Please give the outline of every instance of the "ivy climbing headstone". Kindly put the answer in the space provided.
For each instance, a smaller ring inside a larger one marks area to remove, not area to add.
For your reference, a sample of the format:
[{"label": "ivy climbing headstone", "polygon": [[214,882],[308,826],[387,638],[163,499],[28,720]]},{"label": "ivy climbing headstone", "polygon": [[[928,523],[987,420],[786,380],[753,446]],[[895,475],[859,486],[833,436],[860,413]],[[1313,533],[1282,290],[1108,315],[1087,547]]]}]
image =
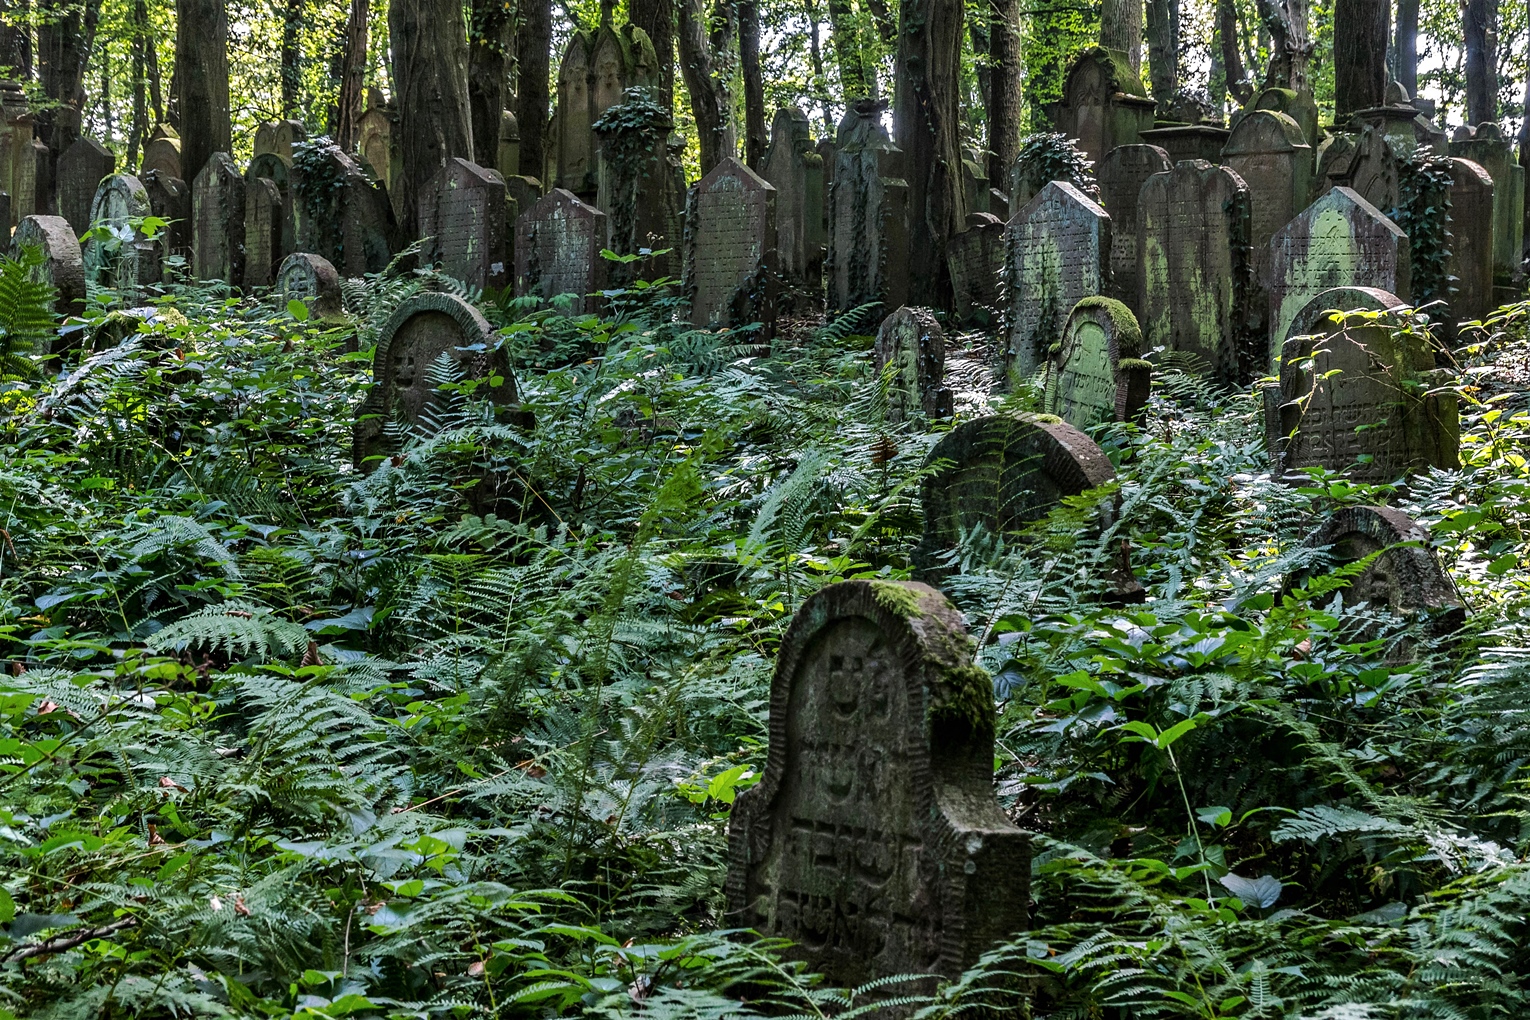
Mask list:
[{"label": "ivy climbing headstone", "polygon": [[395,221],[386,191],[368,178],[354,159],[332,144],[297,146],[292,169],[298,249],[326,257],[346,278],[384,271],[392,257]]},{"label": "ivy climbing headstone", "polygon": [[649,252],[641,263],[614,263],[609,270],[614,285],[627,285],[638,274],[647,279],[680,275],[682,260],[672,253],[681,246],[685,197],[683,175],[678,161],[671,156],[669,141],[673,128],[672,114],[661,106],[654,91],[641,86],[628,89],[594,121],[594,130],[600,142],[595,206],[607,215],[609,249],[620,256]]}]

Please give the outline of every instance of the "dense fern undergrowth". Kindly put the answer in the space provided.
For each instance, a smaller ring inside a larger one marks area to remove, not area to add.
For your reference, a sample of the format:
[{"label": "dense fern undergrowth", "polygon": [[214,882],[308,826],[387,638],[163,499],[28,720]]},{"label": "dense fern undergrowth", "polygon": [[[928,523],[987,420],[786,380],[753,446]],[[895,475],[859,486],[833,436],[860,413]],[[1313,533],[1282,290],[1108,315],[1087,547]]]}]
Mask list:
[{"label": "dense fern undergrowth", "polygon": [[[413,288],[451,284],[418,272],[352,286],[350,324],[329,327],[275,301],[233,301],[205,288],[170,288],[167,314],[123,344],[58,366],[33,353],[52,328],[18,265],[0,275],[7,384],[0,401],[0,889],[0,1017],[344,1017],[848,1015],[899,989],[834,990],[791,961],[789,946],[730,928],[722,896],[728,806],[763,763],[768,684],[777,641],[805,596],[839,578],[907,576],[922,461],[945,424],[885,422],[886,384],[869,370],[875,308],[762,345],[755,333],[677,332],[661,289],[619,296],[607,317],[567,316],[473,295],[504,334],[535,429],[499,423],[480,393],[439,364],[442,406],[371,475],[350,468],[350,422],[369,383],[374,330]],[[1032,925],[942,990],[909,998],[905,1012],[1053,1017],[1476,1017],[1525,1015],[1530,649],[1526,636],[1530,423],[1523,391],[1530,307],[1511,307],[1465,339],[1462,468],[1376,489],[1324,476],[1297,490],[1270,481],[1256,402],[1171,372],[1157,378],[1146,425],[1097,431],[1119,474],[1113,488],[1060,508],[1018,540],[972,535],[948,591],[963,610],[998,699],[997,795],[1034,835]],[[1424,623],[1341,609],[1342,569],[1280,598],[1283,575],[1315,562],[1300,540],[1334,506],[1387,501],[1426,522],[1471,614],[1464,632],[1444,642]],[[1123,610],[1099,597],[1123,541],[1149,601]],[[1083,525],[1100,498],[1120,499],[1119,526],[1103,536]],[[968,416],[1001,401],[972,389],[958,400]],[[951,374],[983,382],[975,356]]]}]

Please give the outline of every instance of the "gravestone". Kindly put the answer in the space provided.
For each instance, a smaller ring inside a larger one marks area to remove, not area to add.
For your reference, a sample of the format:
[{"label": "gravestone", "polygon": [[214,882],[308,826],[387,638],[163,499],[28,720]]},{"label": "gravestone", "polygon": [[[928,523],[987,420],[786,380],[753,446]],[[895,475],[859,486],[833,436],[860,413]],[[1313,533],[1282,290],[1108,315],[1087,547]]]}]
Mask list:
[{"label": "gravestone", "polygon": [[196,279],[220,280],[235,286],[243,283],[245,264],[245,181],[227,153],[213,153],[193,184],[193,271]]},{"label": "gravestone", "polygon": [[1012,387],[1033,375],[1043,364],[1052,345],[1060,341],[1068,315],[1079,300],[1104,293],[1108,283],[1112,223],[1105,211],[1071,184],[1052,181],[1006,225],[1004,278],[1008,288],[1006,375]]},{"label": "gravestone", "polygon": [[1002,222],[1007,222],[1010,217],[1011,204],[1007,195],[1001,190],[997,188],[990,188],[989,201],[989,212]]},{"label": "gravestone", "polygon": [[1094,45],[1078,53],[1069,69],[1064,83],[1062,99],[1052,111],[1052,120],[1058,131],[1074,140],[1096,166],[1116,147],[1141,143],[1140,132],[1153,128],[1155,105],[1124,52]]},{"label": "gravestone", "polygon": [[1268,286],[1271,358],[1278,356],[1296,315],[1307,303],[1325,291],[1338,287],[1375,287],[1407,300],[1410,292],[1410,264],[1408,236],[1389,219],[1351,189],[1337,186],[1307,207],[1296,218],[1276,232],[1270,241]]},{"label": "gravestone", "polygon": [[[0,81],[0,191],[10,197],[10,218],[3,226],[8,229],[27,216],[44,211],[37,208],[38,188],[38,155],[34,144],[34,119],[21,85],[15,81]],[[42,187],[41,194],[46,195],[48,190]]]},{"label": "gravestone", "polygon": [[1239,124],[1244,117],[1256,111],[1264,111],[1282,114],[1294,120],[1301,129],[1303,142],[1312,148],[1312,155],[1316,158],[1316,147],[1323,139],[1324,133],[1319,124],[1319,112],[1313,93],[1309,90],[1298,91],[1279,87],[1263,88],[1248,104],[1230,116],[1228,126],[1232,131],[1236,131]]},{"label": "gravestone", "polygon": [[280,240],[273,262],[277,264],[296,249],[297,241],[296,211],[293,184],[293,171],[290,162],[284,162],[277,153],[265,153],[254,157],[247,168],[245,175],[247,181],[263,178],[270,181],[276,188],[280,197]]},{"label": "gravestone", "polygon": [[593,41],[591,32],[582,30],[571,33],[558,68],[556,87],[556,111],[554,120],[558,169],[552,185],[580,196],[593,197],[596,189],[594,140],[590,96],[590,51]]},{"label": "gravestone", "polygon": [[56,172],[59,214],[63,216],[78,235],[83,235],[91,226],[89,216],[96,192],[102,179],[113,172],[115,165],[115,156],[95,139],[79,137],[58,158]]},{"label": "gravestone", "polygon": [[1264,387],[1267,438],[1276,475],[1295,484],[1308,481],[1304,468],[1320,467],[1343,474],[1352,481],[1387,484],[1431,466],[1450,470],[1458,465],[1459,432],[1456,402],[1453,391],[1432,392],[1427,383],[1435,363],[1421,330],[1406,333],[1396,328],[1398,312],[1368,318],[1354,312],[1386,312],[1403,304],[1395,295],[1373,288],[1342,287],[1315,296],[1295,315],[1279,364],[1279,385]]},{"label": "gravestone", "polygon": [[517,118],[509,109],[501,112],[500,127],[500,140],[496,160],[496,168],[504,178],[520,175],[520,136]]},{"label": "gravestone", "polygon": [[355,160],[333,145],[308,148],[293,166],[293,200],[297,234],[296,249],[323,256],[346,278],[384,271],[391,259],[396,226],[387,193],[365,175]]},{"label": "gravestone", "polygon": [[192,201],[191,190],[184,181],[151,169],[141,177],[152,215],[166,221],[168,225],[161,230],[158,245],[162,257],[178,256],[186,260],[189,266],[192,249]]},{"label": "gravestone", "polygon": [[521,213],[529,210],[542,196],[540,181],[534,178],[523,176],[513,176],[505,178],[506,194],[506,259],[509,270],[512,275],[516,263],[515,244],[515,224]]},{"label": "gravestone", "polygon": [[403,300],[381,329],[374,357],[373,386],[358,411],[353,437],[353,462],[358,469],[369,470],[375,466],[374,458],[386,451],[385,423],[398,421],[416,427],[437,405],[440,394],[432,383],[433,365],[444,354],[454,360],[457,373],[468,379],[501,378],[501,385],[485,387],[483,391],[495,405],[508,406],[518,403],[516,385],[506,352],[500,347],[494,330],[474,307],[451,294],[422,292]]},{"label": "gravestone", "polygon": [[497,171],[483,168],[467,159],[453,157],[433,176],[420,197],[419,216],[423,260],[437,265],[444,274],[478,288],[503,289],[510,279],[506,264],[506,183]]},{"label": "gravestone", "polygon": [[306,253],[294,253],[284,260],[278,271],[277,286],[285,300],[302,300],[308,308],[311,315],[323,320],[333,320],[343,317],[342,295],[339,277],[333,265],[320,256]]},{"label": "gravestone", "polygon": [[989,677],[971,666],[973,651],[959,612],[936,589],[912,582],[846,581],[824,587],[803,603],[780,646],[770,696],[768,758],[760,784],[739,794],[729,818],[728,924],[792,940],[791,953],[836,984],[849,986],[896,974],[919,973],[955,977],[991,945],[1027,927],[1030,870],[1028,837],[1010,823],[993,795],[993,697]]},{"label": "gravestone", "polygon": [[595,206],[607,215],[608,247],[618,255],[649,253],[640,263],[613,263],[609,271],[612,286],[626,286],[640,275],[649,280],[683,274],[683,258],[670,254],[683,248],[686,191],[680,161],[672,156],[668,142],[673,132],[673,114],[657,101],[657,93],[643,85],[628,90],[593,123],[599,149]]},{"label": "gravestone", "polygon": [[690,321],[698,326],[735,326],[757,321],[773,323],[776,188],[733,157],[727,155],[693,189],[686,231],[685,288],[691,303]]},{"label": "gravestone", "polygon": [[111,174],[101,182],[92,205],[90,220],[112,229],[112,240],[89,239],[83,246],[83,256],[87,280],[104,287],[115,287],[132,297],[143,284],[158,278],[155,246],[133,228],[132,222],[150,215],[149,195],[138,177],[126,174]]},{"label": "gravestone", "polygon": [[828,310],[831,318],[873,301],[894,308],[906,302],[909,285],[906,161],[904,153],[894,146],[880,120],[886,104],[880,101],[862,100],[852,104],[839,124],[830,199],[829,255],[825,268],[828,278]]},{"label": "gravestone", "polygon": [[[1286,114],[1264,110],[1254,110],[1244,115],[1233,128],[1222,153],[1222,163],[1248,184],[1250,196],[1250,240],[1253,258],[1253,279],[1261,297],[1268,272],[1270,238],[1306,208],[1311,198],[1314,158],[1311,146],[1306,143],[1302,125]],[[1262,333],[1269,300],[1256,297],[1252,312],[1257,316]]]},{"label": "gravestone", "polygon": [[1465,158],[1455,157],[1451,159],[1452,180],[1447,228],[1450,252],[1446,271],[1454,279],[1454,291],[1448,298],[1450,317],[1457,322],[1485,319],[1496,307],[1493,297],[1494,182],[1481,166]]},{"label": "gravestone", "polygon": [[161,124],[156,126],[153,133],[145,144],[140,171],[140,177],[156,171],[166,178],[181,179],[181,140],[173,127]]},{"label": "gravestone", "polygon": [[1168,171],[1172,165],[1166,152],[1157,146],[1142,144],[1121,145],[1111,150],[1097,167],[1101,205],[1111,217],[1110,279],[1107,294],[1128,306],[1136,317],[1141,315],[1141,289],[1137,245],[1137,206],[1143,183],[1152,175]]},{"label": "gravestone", "polygon": [[964,195],[966,212],[971,213],[990,213],[989,203],[990,184],[986,166],[986,158],[982,150],[971,147],[962,147],[962,188]]},{"label": "gravestone", "polygon": [[1001,279],[1004,265],[1004,236],[1005,224],[994,215],[979,212],[967,214],[966,230],[951,238],[947,245],[947,263],[952,282],[955,315],[959,321],[985,325],[997,321]]},{"label": "gravestone", "polygon": [[1248,350],[1248,310],[1252,295],[1251,254],[1249,247],[1250,199],[1248,186],[1230,169],[1199,160],[1178,162],[1170,171],[1148,178],[1139,197],[1137,227],[1142,294],[1142,325],[1147,348],[1161,347],[1190,356],[1213,377],[1230,385],[1261,369],[1262,359]]},{"label": "gravestone", "polygon": [[575,313],[592,312],[599,301],[593,294],[605,288],[607,262],[599,254],[606,246],[606,215],[564,189],[556,188],[518,217],[516,224],[516,296],[534,295],[549,300],[563,294],[574,294],[572,309]]},{"label": "gravestone", "polygon": [[1134,316],[1125,304],[1107,297],[1083,298],[1071,311],[1061,341],[1050,354],[1044,409],[1082,430],[1108,421],[1139,421],[1149,396],[1152,366],[1142,358],[1142,334]]},{"label": "gravestone", "polygon": [[887,420],[894,423],[903,421],[917,410],[930,418],[949,418],[953,413],[953,394],[944,384],[945,335],[932,310],[904,305],[884,319],[877,333],[874,349],[874,364],[879,380],[889,369]]},{"label": "gravestone", "polygon": [[777,251],[779,268],[789,288],[805,293],[807,309],[819,303],[825,253],[823,159],[816,150],[806,115],[796,108],[782,108],[775,113],[771,141],[764,158],[761,176],[776,188]]},{"label": "gravestone", "polygon": [[1494,282],[1499,291],[1497,303],[1507,303],[1514,295],[1506,290],[1515,286],[1522,276],[1521,260],[1523,252],[1525,193],[1525,170],[1516,160],[1514,150],[1505,140],[1497,124],[1485,123],[1474,128],[1462,127],[1450,144],[1450,155],[1471,160],[1484,168],[1494,182],[1493,244]]},{"label": "gravestone", "polygon": [[392,107],[380,104],[370,106],[358,121],[357,127],[358,135],[357,151],[361,160],[369,168],[376,179],[390,196],[394,191],[394,183],[402,173],[401,152],[395,141],[398,117]]},{"label": "gravestone", "polygon": [[56,293],[52,310],[62,317],[79,316],[85,314],[86,284],[82,250],[73,227],[62,217],[33,215],[23,218],[11,238],[9,253],[12,259],[20,258],[24,245],[37,245],[46,261],[39,268],[40,278],[51,285]]},{"label": "gravestone", "polygon": [[274,155],[290,166],[293,160],[294,144],[307,140],[306,129],[301,121],[289,119],[277,121],[264,122],[257,127],[253,145],[253,156],[268,155]]},{"label": "gravestone", "polygon": [[271,286],[275,279],[275,273],[281,261],[282,207],[281,195],[272,180],[257,177],[245,182],[244,215],[244,241],[245,245],[243,285],[246,289]]}]

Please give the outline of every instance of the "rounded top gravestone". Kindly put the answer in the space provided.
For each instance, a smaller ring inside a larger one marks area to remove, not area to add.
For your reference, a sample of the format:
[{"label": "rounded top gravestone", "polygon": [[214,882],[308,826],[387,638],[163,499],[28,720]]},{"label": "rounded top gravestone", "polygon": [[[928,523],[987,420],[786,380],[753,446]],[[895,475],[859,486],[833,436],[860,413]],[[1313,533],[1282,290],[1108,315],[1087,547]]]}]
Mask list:
[{"label": "rounded top gravestone", "polygon": [[82,315],[85,307],[86,287],[82,250],[72,226],[61,216],[34,215],[23,218],[12,236],[10,252],[12,258],[18,258],[24,245],[37,245],[46,260],[41,268],[47,280],[57,292],[55,307],[59,314],[66,316]]},{"label": "rounded top gravestone", "polygon": [[343,316],[340,282],[337,271],[329,261],[320,256],[306,253],[293,253],[282,262],[277,275],[277,287],[288,300],[303,300],[311,314],[323,320],[335,319]]},{"label": "rounded top gravestone", "polygon": [[874,365],[879,378],[891,364],[895,366],[888,382],[888,400],[887,419],[892,422],[902,421],[918,409],[929,417],[949,417],[952,413],[952,393],[943,383],[945,352],[945,335],[932,310],[904,305],[887,317],[879,327],[874,348]]},{"label": "rounded top gravestone", "polygon": [[1081,429],[1109,421],[1134,421],[1140,416],[1148,397],[1152,365],[1141,359],[1142,335],[1135,316],[1124,303],[1110,298],[1094,297],[1080,300],[1070,313],[1062,339],[1050,355],[1045,401],[1048,411]]},{"label": "rounded top gravestone", "polygon": [[955,976],[992,943],[1027,927],[1029,839],[1007,819],[993,795],[994,712],[991,679],[972,663],[973,648],[959,613],[943,595],[923,583],[849,580],[823,588],[802,604],[782,642],[771,687],[769,753],[761,783],[739,795],[730,815],[728,889],[730,924],[790,938],[793,952],[838,984],[856,985],[881,976],[912,973]]}]

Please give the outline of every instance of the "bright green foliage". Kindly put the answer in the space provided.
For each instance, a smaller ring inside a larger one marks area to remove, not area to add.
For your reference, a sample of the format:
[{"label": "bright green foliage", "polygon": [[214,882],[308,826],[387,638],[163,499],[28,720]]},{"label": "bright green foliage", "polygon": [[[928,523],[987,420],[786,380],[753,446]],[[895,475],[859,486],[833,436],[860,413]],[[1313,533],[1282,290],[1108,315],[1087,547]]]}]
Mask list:
[{"label": "bright green foliage", "polygon": [[37,245],[25,245],[16,259],[0,257],[0,382],[27,377],[33,374],[33,365],[26,357],[51,337],[54,325],[51,309],[55,291],[40,272],[46,261]]}]

